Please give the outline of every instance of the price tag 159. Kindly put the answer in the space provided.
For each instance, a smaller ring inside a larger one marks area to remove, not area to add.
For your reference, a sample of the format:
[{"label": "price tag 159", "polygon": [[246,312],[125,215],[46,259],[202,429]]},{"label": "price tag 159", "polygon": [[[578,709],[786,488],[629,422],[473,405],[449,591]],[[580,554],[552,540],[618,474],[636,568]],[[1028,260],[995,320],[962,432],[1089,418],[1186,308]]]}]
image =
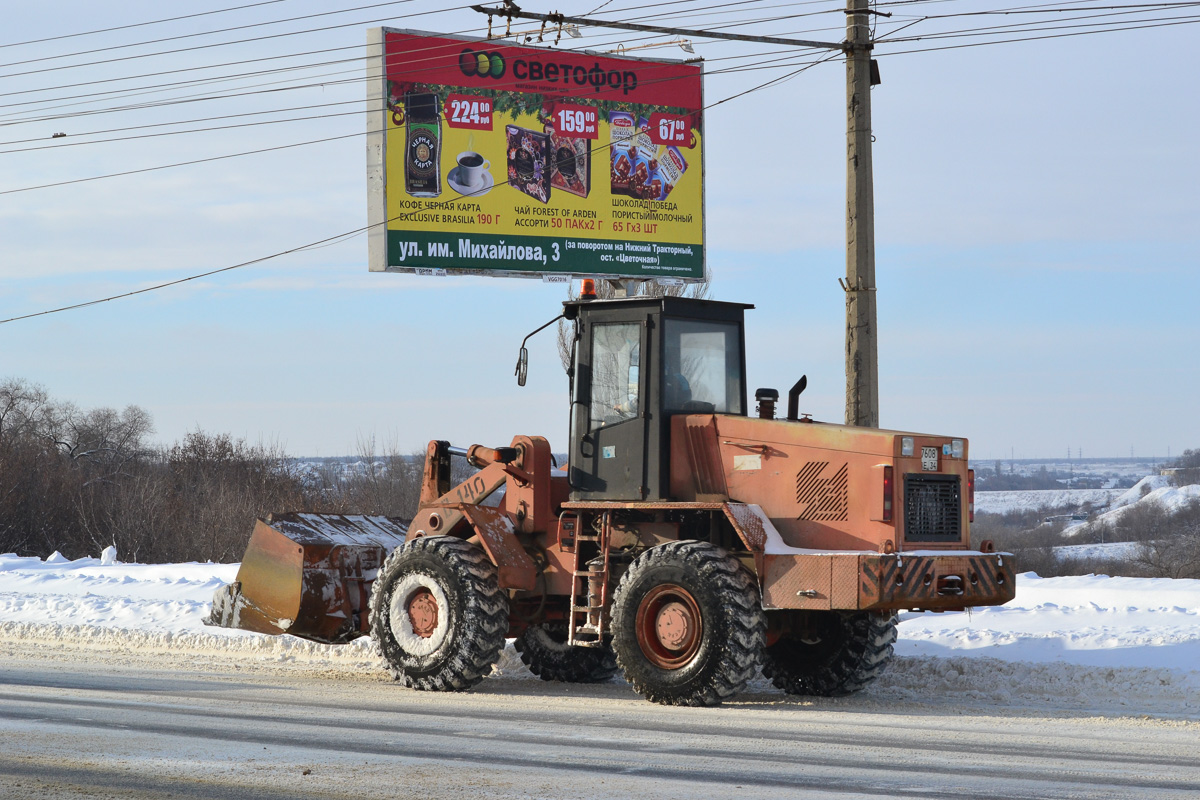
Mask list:
[{"label": "price tag 159", "polygon": [[570,104],[559,104],[555,107],[554,116],[555,130],[560,135],[588,139],[598,139],[598,118],[597,109],[593,107]]},{"label": "price tag 159", "polygon": [[691,147],[691,129],[689,118],[685,116],[661,113],[653,113],[650,118],[650,131],[651,141],[655,144],[682,147]]},{"label": "price tag 159", "polygon": [[491,131],[493,127],[493,98],[454,94],[450,94],[446,102],[446,116],[447,124],[452,128],[456,128]]}]

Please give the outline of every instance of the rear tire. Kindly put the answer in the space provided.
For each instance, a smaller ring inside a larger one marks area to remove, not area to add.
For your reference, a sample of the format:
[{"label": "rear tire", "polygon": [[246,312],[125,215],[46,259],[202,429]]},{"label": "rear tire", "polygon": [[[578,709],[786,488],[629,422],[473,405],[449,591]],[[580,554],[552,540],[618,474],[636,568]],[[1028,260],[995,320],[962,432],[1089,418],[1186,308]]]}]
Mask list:
[{"label": "rear tire", "polygon": [[592,647],[571,646],[567,644],[567,625],[562,622],[551,622],[536,626],[531,626],[515,641],[514,645],[522,660],[533,674],[547,681],[558,681],[572,683],[594,683],[608,681],[617,673],[618,667],[614,654],[610,646]]},{"label": "rear tire", "polygon": [[473,686],[489,673],[504,646],[509,623],[507,595],[499,588],[496,569],[478,546],[448,535],[414,539],[391,554],[373,584],[370,605],[371,634],[381,650],[394,678],[410,688],[439,691],[461,691]]},{"label": "rear tire", "polygon": [[891,659],[896,638],[896,617],[890,612],[885,613],[828,611],[813,612],[812,631],[805,634],[789,633],[765,649],[762,672],[775,686],[789,694],[832,697],[846,695],[861,690],[881,674]]},{"label": "rear tire", "polygon": [[697,541],[677,541],[648,550],[633,561],[618,584],[612,607],[613,645],[618,663],[634,689],[655,703],[690,706],[714,706],[740,692],[757,671],[765,634],[765,622],[756,581],[737,559],[715,545]]}]

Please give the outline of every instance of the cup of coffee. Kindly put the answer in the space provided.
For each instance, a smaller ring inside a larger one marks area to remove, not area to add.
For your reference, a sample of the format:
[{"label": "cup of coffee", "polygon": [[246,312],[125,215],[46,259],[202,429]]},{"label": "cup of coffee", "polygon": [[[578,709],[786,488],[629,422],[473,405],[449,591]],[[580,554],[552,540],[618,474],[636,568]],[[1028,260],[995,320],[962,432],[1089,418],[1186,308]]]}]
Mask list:
[{"label": "cup of coffee", "polygon": [[457,156],[458,170],[458,180],[464,186],[470,188],[478,188],[483,182],[483,173],[490,166],[490,162],[477,152],[471,151],[464,151]]}]

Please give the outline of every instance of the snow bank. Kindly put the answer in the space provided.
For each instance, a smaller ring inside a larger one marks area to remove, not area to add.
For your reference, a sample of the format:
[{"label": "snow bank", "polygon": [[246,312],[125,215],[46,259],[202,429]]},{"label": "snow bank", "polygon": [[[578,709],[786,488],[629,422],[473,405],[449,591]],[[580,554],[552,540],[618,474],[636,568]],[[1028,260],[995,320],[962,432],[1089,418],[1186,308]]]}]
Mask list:
[{"label": "snow bank", "polygon": [[[1099,516],[1097,521],[1117,519],[1131,508],[1147,504],[1157,505],[1168,511],[1174,512],[1193,502],[1200,500],[1200,485],[1191,485],[1176,487],[1169,483],[1151,489],[1146,495],[1131,499],[1126,495],[1137,490],[1136,486],[1115,501],[1113,510]],[[1155,486],[1148,477],[1137,485]],[[1170,479],[1161,476],[1153,476],[1164,482]]]},{"label": "snow bank", "polygon": [[[1045,578],[1029,573],[1019,576],[1017,598],[1006,606],[957,613],[901,615],[895,661],[870,695],[937,703],[942,695],[989,703],[1054,702],[1084,707],[1088,693],[1107,692],[1116,704],[1200,718],[1200,581],[1096,576]],[[269,636],[202,625],[214,590],[235,578],[238,564],[125,564],[109,559],[23,558],[0,554],[0,642],[79,659],[89,653],[169,653],[195,663],[210,661],[247,666],[278,663],[332,668],[333,673],[380,674],[384,671],[377,649],[369,637],[341,646],[322,645],[289,636]],[[507,678],[532,679],[509,646],[498,665],[497,674]],[[773,691],[765,681],[756,681],[751,691]]]},{"label": "snow bank", "polygon": [[1131,559],[1136,555],[1141,545],[1137,542],[1109,542],[1100,543],[1060,546],[1053,548],[1054,555],[1060,560],[1089,560],[1112,561]]},{"label": "snow bank", "polygon": [[1111,503],[1111,507],[1115,509],[1137,503],[1148,493],[1155,490],[1170,487],[1173,483],[1171,477],[1159,475],[1151,475],[1143,478],[1137,483],[1122,493]]},{"label": "snow bank", "polygon": [[1125,515],[1139,508],[1144,508],[1148,505],[1155,505],[1171,513],[1177,512],[1189,504],[1200,501],[1200,485],[1174,486],[1171,478],[1164,476],[1148,476],[1115,499],[1110,510],[1099,515],[1091,522],[1064,530],[1067,535],[1074,536],[1080,533],[1097,531],[1099,527],[1111,527]]},{"label": "snow bank", "polygon": [[1002,514],[1017,511],[1026,511],[1044,509],[1076,509],[1088,502],[1094,507],[1100,508],[1108,506],[1113,499],[1123,494],[1121,489],[1069,489],[1053,490],[1000,491],[993,492],[977,491],[975,497],[975,509],[977,513],[987,513]]},{"label": "snow bank", "polygon": [[1191,671],[1200,669],[1200,581],[1109,577],[1100,575],[1045,578],[1027,572],[1019,576],[1017,597],[1006,606],[978,608],[968,612],[902,615],[897,654],[917,656],[980,656],[1021,662],[1058,662],[1101,667],[1148,667]]}]

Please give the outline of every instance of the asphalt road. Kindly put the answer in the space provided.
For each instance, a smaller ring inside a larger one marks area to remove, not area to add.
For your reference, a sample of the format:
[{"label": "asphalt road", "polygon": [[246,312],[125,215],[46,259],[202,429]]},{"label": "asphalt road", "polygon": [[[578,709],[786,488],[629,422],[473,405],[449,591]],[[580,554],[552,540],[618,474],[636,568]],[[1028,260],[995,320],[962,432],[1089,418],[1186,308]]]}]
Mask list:
[{"label": "asphalt road", "polygon": [[813,702],[761,690],[715,710],[666,708],[646,703],[622,683],[583,687],[506,678],[487,679],[474,693],[449,695],[412,692],[379,677],[203,664],[166,666],[138,653],[123,664],[0,656],[0,798],[681,798],[1121,798],[1200,798],[1200,723],[1135,718],[1105,719],[1063,712],[884,703],[866,696]]}]

